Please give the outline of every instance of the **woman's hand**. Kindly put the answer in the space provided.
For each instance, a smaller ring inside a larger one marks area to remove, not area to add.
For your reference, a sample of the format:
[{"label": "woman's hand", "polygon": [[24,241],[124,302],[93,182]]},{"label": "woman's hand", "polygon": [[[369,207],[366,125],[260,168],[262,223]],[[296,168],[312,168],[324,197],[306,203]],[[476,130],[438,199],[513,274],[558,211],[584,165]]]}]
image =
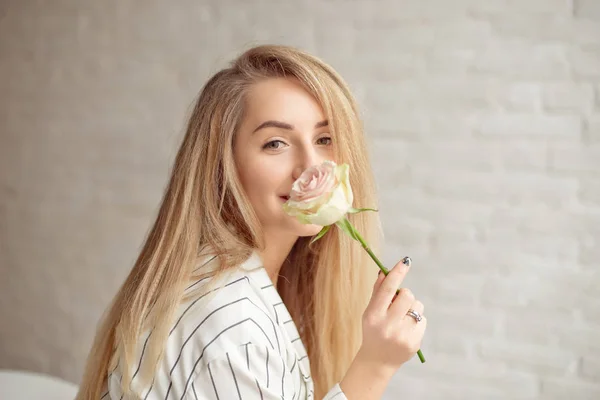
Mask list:
[{"label": "woman's hand", "polygon": [[423,315],[424,307],[422,303],[416,299],[409,289],[403,288],[397,292],[410,267],[401,261],[386,275],[380,273],[373,289],[373,295],[363,315],[362,323],[363,329],[363,342],[356,359],[373,367],[391,371],[392,374],[404,363],[413,357],[419,349],[427,324],[425,317],[419,322],[406,313],[411,309]]}]

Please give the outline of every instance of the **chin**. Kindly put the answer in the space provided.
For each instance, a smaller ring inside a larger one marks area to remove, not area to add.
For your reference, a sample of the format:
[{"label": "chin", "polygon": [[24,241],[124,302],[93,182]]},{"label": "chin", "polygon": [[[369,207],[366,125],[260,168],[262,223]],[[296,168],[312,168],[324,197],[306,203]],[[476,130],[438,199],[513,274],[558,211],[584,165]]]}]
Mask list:
[{"label": "chin", "polygon": [[298,230],[298,236],[303,237],[307,237],[316,235],[320,232],[323,227],[322,226],[310,224],[311,225],[303,224],[299,222],[296,223],[299,225]]},{"label": "chin", "polygon": [[285,226],[285,230],[292,233],[294,235],[301,237],[308,237],[317,235],[321,231],[323,227],[319,225],[309,224],[304,224],[299,221],[294,217],[287,215],[282,210],[276,218],[282,218],[280,220],[282,225],[280,226]]}]

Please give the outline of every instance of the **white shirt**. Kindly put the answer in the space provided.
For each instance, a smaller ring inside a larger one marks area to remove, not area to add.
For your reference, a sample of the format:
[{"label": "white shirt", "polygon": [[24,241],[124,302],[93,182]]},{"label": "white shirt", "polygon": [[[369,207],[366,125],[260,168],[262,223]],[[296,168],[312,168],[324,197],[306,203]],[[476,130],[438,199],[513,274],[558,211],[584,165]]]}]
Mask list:
[{"label": "white shirt", "polygon": [[[182,304],[179,308],[167,341],[163,358],[157,367],[153,383],[143,388],[137,388],[135,375],[140,363],[131,370],[134,375],[133,386],[142,394],[141,398],[152,400],[195,400],[314,399],[314,389],[307,352],[300,338],[297,328],[279,294],[269,277],[257,252],[216,286],[214,297],[206,304],[201,304],[205,294]],[[108,375],[108,388],[104,391],[102,400],[123,398],[120,386],[121,373],[119,365]],[[323,400],[348,400],[337,383],[327,393]],[[148,334],[138,343],[138,361],[143,357]],[[219,263],[212,257],[207,264],[208,269]],[[188,287],[207,283],[210,278],[206,278]]]}]

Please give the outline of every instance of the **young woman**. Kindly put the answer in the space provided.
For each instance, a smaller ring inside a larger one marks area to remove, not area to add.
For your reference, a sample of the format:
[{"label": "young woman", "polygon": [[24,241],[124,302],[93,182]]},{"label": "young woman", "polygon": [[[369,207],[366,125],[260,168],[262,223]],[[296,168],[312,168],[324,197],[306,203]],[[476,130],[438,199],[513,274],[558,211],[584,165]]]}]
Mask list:
[{"label": "young woman", "polygon": [[[418,351],[425,329],[422,304],[406,288],[394,295],[409,267],[400,262],[388,275],[376,275],[377,267],[358,244],[335,228],[309,247],[309,241],[322,227],[302,224],[281,209],[294,182],[307,167],[328,160],[349,164],[355,207],[376,207],[375,185],[356,104],[345,82],[330,66],[303,51],[285,46],[260,46],[250,49],[209,80],[201,92],[191,116],[158,215],[134,267],[103,318],[89,356],[77,399],[334,399],[379,399],[394,372]],[[376,251],[381,232],[377,212],[349,215],[349,219]]]}]

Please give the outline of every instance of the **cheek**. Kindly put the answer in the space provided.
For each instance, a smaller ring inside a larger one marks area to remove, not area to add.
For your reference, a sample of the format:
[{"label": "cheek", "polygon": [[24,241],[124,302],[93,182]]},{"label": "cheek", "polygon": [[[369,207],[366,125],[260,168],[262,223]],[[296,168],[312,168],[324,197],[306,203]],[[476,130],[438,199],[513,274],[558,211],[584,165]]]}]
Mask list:
[{"label": "cheek", "polygon": [[245,165],[240,173],[241,180],[246,192],[251,200],[258,203],[257,205],[261,204],[266,197],[269,197],[276,193],[279,188],[278,179],[278,170],[262,163],[257,163],[256,165]]},{"label": "cheek", "polygon": [[338,163],[336,155],[335,157],[335,152],[333,146],[327,146],[319,153],[320,155],[320,163],[327,160],[334,161],[337,165]]}]

